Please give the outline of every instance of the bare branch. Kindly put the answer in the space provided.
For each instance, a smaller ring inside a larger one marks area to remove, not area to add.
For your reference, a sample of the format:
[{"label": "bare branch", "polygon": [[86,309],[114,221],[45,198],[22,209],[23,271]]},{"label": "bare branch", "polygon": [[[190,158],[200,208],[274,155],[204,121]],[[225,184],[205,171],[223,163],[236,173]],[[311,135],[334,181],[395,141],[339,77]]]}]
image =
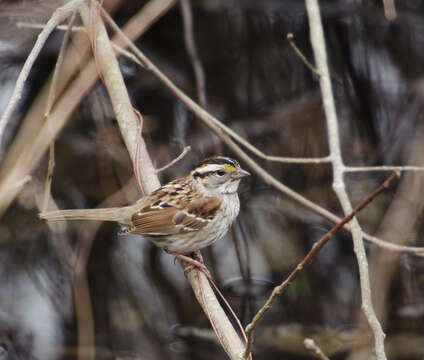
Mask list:
[{"label": "bare branch", "polygon": [[396,9],[395,5],[394,0],[383,0],[384,12],[385,16],[389,21],[393,21],[396,19],[397,15]]}]

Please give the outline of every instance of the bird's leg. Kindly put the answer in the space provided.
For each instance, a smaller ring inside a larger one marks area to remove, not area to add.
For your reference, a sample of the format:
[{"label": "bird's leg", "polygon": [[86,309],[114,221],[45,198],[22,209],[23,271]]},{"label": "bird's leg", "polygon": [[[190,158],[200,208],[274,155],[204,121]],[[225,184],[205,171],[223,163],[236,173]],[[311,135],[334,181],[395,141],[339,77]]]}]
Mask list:
[{"label": "bird's leg", "polygon": [[[204,273],[206,277],[210,280],[212,280],[212,276],[207,268],[204,264],[202,256],[199,249],[190,254],[184,254],[167,250],[164,250],[168,253],[178,259],[184,262],[185,264],[183,267],[184,273],[187,274],[194,268],[196,268]],[[193,257],[189,256],[192,255]]]}]

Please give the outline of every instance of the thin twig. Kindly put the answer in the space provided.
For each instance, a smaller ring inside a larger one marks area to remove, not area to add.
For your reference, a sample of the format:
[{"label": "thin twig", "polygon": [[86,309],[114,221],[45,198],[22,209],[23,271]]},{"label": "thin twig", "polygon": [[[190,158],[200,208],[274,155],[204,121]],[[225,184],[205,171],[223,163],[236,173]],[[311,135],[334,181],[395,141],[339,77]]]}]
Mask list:
[{"label": "thin twig", "polygon": [[112,46],[118,54],[121,54],[131,60],[138,65],[142,67],[143,67],[143,65],[134,54],[124,49],[118,45],[112,42]]},{"label": "thin twig", "polygon": [[16,82],[14,91],[0,120],[0,149],[2,146],[3,136],[6,125],[15,109],[17,104],[21,97],[25,82],[35,61],[49,36],[58,24],[68,17],[72,12],[76,10],[83,1],[84,0],[70,0],[69,2],[55,10],[53,14],[46,24],[46,25],[38,36],[34,45],[24,64]]},{"label": "thin twig", "polygon": [[[16,22],[16,26],[19,28],[39,29],[44,29],[46,25],[45,23],[36,23],[20,22]],[[71,30],[73,32],[86,32],[85,28],[80,26],[73,26]],[[54,29],[64,31],[68,31],[69,27],[68,25],[59,25]]]},{"label": "thin twig", "polygon": [[248,338],[248,344],[247,344],[245,356],[250,353],[253,345],[254,335],[254,331],[258,324],[262,319],[268,310],[270,310],[275,301],[294,280],[304,268],[310,264],[316,254],[331,238],[331,237],[347,223],[353,219],[355,215],[361,211],[366,206],[379,194],[385,189],[389,187],[390,183],[396,178],[399,177],[399,173],[393,173],[388,179],[355,208],[355,209],[340,222],[331,229],[318,241],[314,244],[308,253],[284,281],[279,285],[275,287],[270,296],[265,303],[253,318],[251,322],[246,327],[246,331]]},{"label": "thin twig", "polygon": [[184,41],[187,52],[191,60],[195,76],[196,85],[197,91],[197,97],[199,102],[201,106],[205,108],[207,107],[207,103],[205,79],[205,75],[203,67],[197,49],[194,37],[193,24],[192,8],[191,7],[190,0],[182,0],[180,2],[183,21],[184,37]]},{"label": "thin twig", "polygon": [[420,166],[377,166],[363,167],[355,166],[353,167],[349,166],[345,166],[344,168],[344,172],[362,172],[383,171],[424,171],[424,167]]},{"label": "thin twig", "polygon": [[314,73],[319,76],[320,76],[320,74],[318,70],[310,63],[297,46],[294,41],[294,38],[293,33],[288,33],[287,36],[287,41],[288,39],[290,45],[305,65]]},{"label": "thin twig", "polygon": [[[182,91],[151,62],[134,44],[120,29],[109,15],[105,12],[102,14],[111,26],[122,38],[126,44],[140,60],[144,65],[145,69],[150,71],[183,103],[231,149],[242,160],[247,164],[249,168],[263,180],[267,184],[273,187],[308,209],[318,214],[331,222],[336,224],[343,219],[321,207],[287,187],[270,174],[263,169],[234,142],[227,133],[225,129],[227,127],[196,103]],[[372,243],[382,247],[388,250],[412,253],[417,254],[424,251],[424,248],[403,246],[389,243],[368,234],[364,234],[364,238]],[[331,158],[328,156],[323,158],[311,159],[313,163],[317,159],[317,163],[330,162]],[[346,224],[346,229],[350,231],[350,226]],[[269,156],[265,156],[265,160],[269,160]]]},{"label": "thin twig", "polygon": [[330,360],[324,353],[318,345],[317,346],[314,340],[310,338],[306,338],[304,341],[304,345],[307,350],[308,350],[320,360]]},{"label": "thin twig", "polygon": [[[319,79],[326,118],[329,146],[332,159],[333,177],[333,189],[339,200],[345,214],[349,214],[353,209],[346,191],[345,184],[343,179],[344,171],[344,165],[342,160],[337,117],[332,89],[327,61],[325,41],[318,0],[306,0],[306,6],[309,22],[310,34],[311,42],[315,58],[315,62],[318,70],[321,75]],[[372,303],[370,281],[368,267],[368,262],[363,241],[363,232],[356,218],[353,218],[351,224],[352,235],[355,253],[359,269],[360,284],[361,288],[362,309],[373,332],[375,343],[375,350],[378,360],[385,360],[386,358],[384,347],[384,341],[385,335],[375,313]]]},{"label": "thin twig", "polygon": [[[69,40],[72,29],[72,26],[75,20],[76,16],[76,11],[74,11],[70,18],[68,25],[67,31],[66,31],[60,48],[59,53],[54,70],[48,95],[47,99],[45,115],[45,121],[49,125],[48,119],[50,115],[56,95],[56,89],[59,73],[62,67],[64,56]],[[44,192],[44,197],[42,207],[42,211],[46,211],[51,191],[51,185],[55,163],[54,140],[53,136],[49,145],[49,159],[48,166],[45,183]]]},{"label": "thin twig", "polygon": [[179,161],[191,150],[191,146],[185,146],[183,150],[180,155],[164,166],[160,168],[155,170],[156,174],[166,170],[167,169],[172,166]]}]

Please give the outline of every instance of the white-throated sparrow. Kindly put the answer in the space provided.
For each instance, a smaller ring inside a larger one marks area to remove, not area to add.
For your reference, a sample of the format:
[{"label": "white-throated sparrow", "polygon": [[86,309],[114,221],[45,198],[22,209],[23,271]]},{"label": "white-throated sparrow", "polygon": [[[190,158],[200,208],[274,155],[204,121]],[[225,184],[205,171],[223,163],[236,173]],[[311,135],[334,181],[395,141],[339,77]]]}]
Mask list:
[{"label": "white-throated sparrow", "polygon": [[204,160],[186,176],[166,184],[149,195],[142,198],[131,206],[101,209],[63,210],[48,212],[39,214],[40,218],[50,221],[65,220],[88,220],[115,221],[123,224],[126,228],[120,233],[131,234],[137,234],[145,236],[158,246],[172,252],[187,254],[208,246],[223,237],[238,214],[240,206],[237,191],[241,178],[250,174],[240,167],[239,163],[231,158],[216,156]]}]

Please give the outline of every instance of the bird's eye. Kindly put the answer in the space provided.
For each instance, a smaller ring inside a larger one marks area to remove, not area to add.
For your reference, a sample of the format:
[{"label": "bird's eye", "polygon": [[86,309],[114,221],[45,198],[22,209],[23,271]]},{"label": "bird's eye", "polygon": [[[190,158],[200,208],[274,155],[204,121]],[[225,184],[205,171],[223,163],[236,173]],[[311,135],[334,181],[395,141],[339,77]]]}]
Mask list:
[{"label": "bird's eye", "polygon": [[216,170],[216,174],[219,176],[223,176],[225,173],[226,172],[222,170],[218,170],[217,172]]}]

